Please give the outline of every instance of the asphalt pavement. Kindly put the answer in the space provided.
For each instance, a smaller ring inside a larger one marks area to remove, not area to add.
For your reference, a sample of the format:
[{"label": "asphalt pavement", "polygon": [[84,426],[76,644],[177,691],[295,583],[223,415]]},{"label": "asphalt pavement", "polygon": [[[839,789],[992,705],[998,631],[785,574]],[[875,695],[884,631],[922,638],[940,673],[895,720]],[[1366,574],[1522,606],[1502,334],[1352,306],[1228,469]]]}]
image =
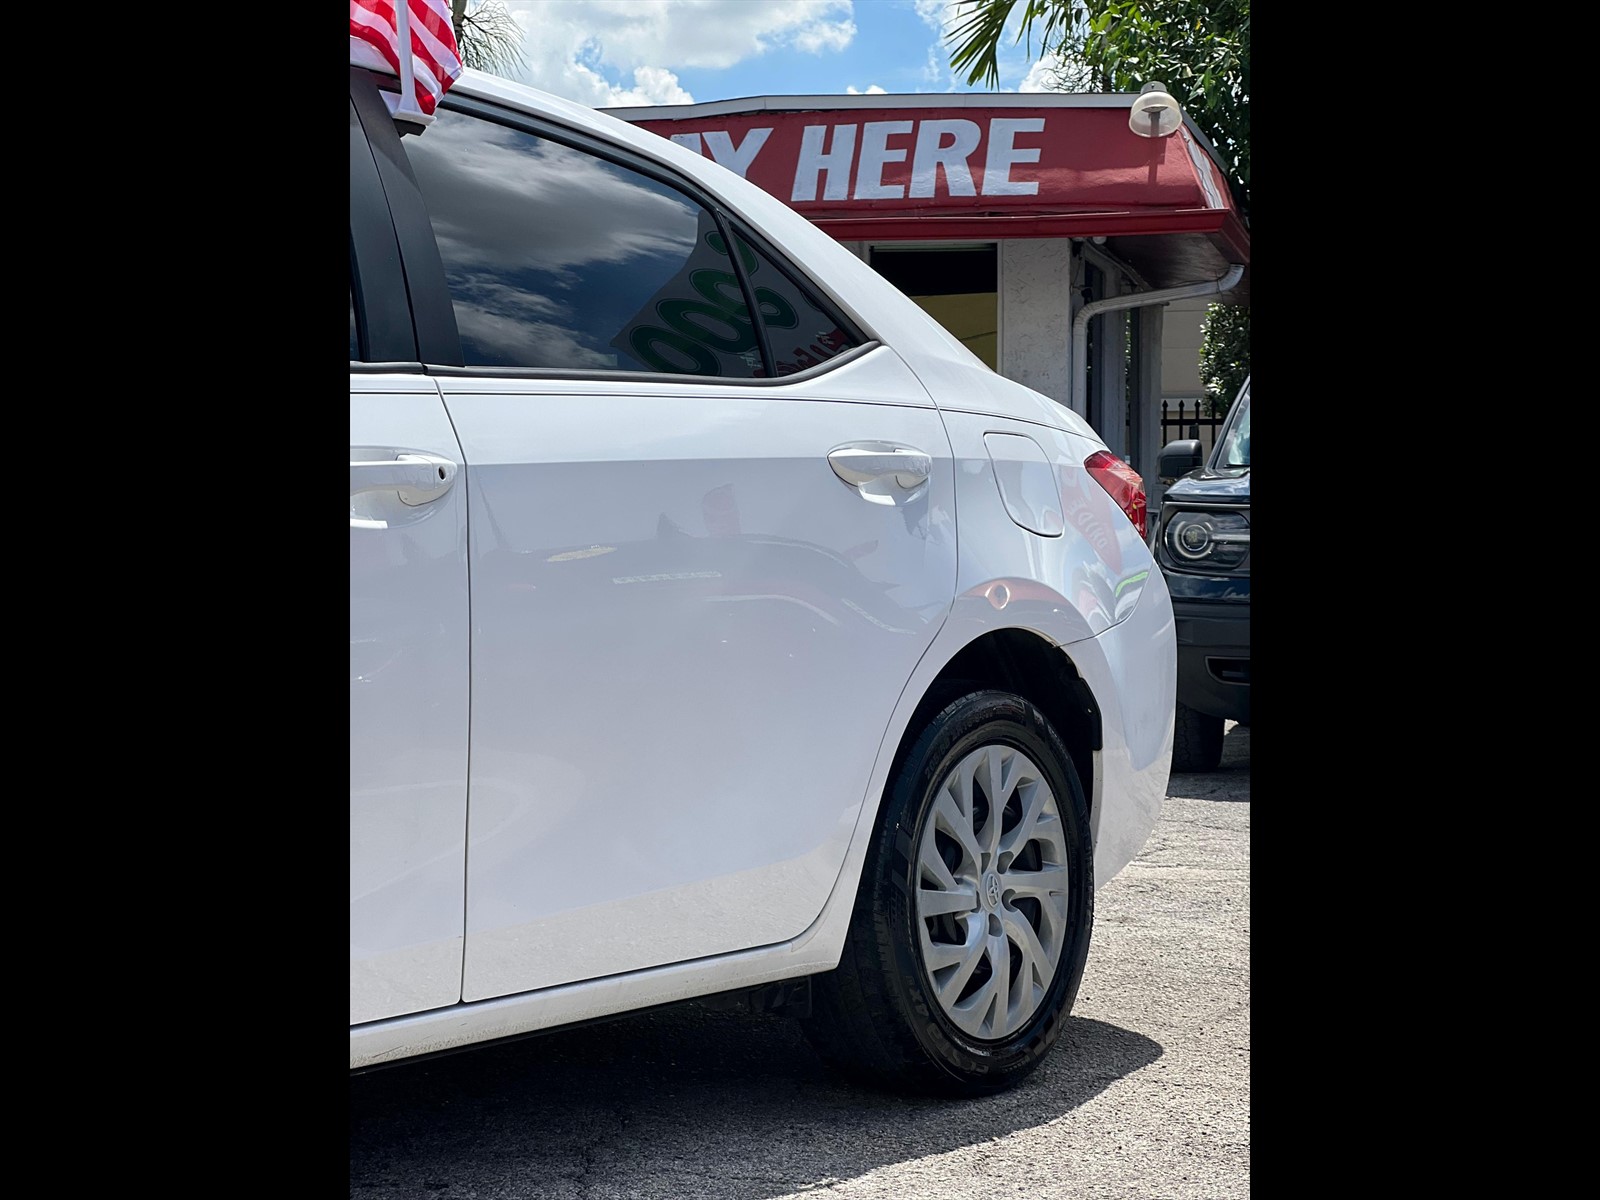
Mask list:
[{"label": "asphalt pavement", "polygon": [[1174,775],[1160,821],[1140,856],[1098,893],[1096,919],[1084,981],[1061,1042],[1040,1069],[1010,1093],[975,1101],[922,1100],[865,1090],[830,1075],[791,1021],[684,1006],[351,1078],[350,1083],[350,1193],[362,1200],[600,1200],[765,1200],[814,1195],[938,1200],[1227,1198],[1248,1196],[1250,1179],[1249,729],[1230,725],[1219,772]]}]

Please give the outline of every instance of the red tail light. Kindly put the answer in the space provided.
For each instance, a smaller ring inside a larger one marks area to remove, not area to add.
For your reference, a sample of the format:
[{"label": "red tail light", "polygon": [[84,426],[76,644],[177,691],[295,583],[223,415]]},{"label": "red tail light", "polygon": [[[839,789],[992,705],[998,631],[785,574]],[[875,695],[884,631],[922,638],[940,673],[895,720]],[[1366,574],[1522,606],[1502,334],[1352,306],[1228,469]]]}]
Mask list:
[{"label": "red tail light", "polygon": [[1131,520],[1142,539],[1147,537],[1146,511],[1147,501],[1142,479],[1129,465],[1107,451],[1098,451],[1085,460],[1085,468],[1108,493]]}]

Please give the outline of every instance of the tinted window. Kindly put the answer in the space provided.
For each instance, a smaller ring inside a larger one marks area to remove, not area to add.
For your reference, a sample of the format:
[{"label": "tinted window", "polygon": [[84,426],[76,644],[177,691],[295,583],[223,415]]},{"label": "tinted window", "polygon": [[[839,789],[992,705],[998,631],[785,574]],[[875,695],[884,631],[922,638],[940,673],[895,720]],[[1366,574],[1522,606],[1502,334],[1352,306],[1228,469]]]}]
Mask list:
[{"label": "tinted window", "polygon": [[1241,392],[1229,417],[1222,436],[1218,464],[1222,467],[1250,467],[1250,394],[1247,386]]},{"label": "tinted window", "polygon": [[683,193],[644,175],[552,141],[454,111],[441,110],[433,127],[406,142],[437,235],[467,365],[540,367],[576,370],[628,370],[748,378],[763,375],[761,354],[741,290],[713,216]]},{"label": "tinted window", "polygon": [[350,316],[350,360],[354,361],[360,359],[358,327],[354,294],[352,286],[351,293]]},{"label": "tinted window", "polygon": [[741,237],[736,237],[742,262],[750,278],[761,319],[766,330],[775,363],[775,375],[784,376],[804,370],[855,346],[860,343],[825,306],[772,260]]}]

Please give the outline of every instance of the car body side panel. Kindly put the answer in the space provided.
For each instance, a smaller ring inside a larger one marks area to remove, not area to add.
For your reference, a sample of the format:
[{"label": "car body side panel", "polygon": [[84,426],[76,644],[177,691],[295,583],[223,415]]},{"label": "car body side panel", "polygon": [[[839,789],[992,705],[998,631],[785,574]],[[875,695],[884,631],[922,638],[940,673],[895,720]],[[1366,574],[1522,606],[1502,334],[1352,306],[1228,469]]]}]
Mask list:
[{"label": "car body side panel", "polygon": [[[963,533],[960,576],[950,624],[963,645],[998,624],[1033,631],[1063,649],[1090,687],[1102,711],[1104,745],[1097,763],[1091,819],[1096,841],[1096,884],[1102,885],[1119,871],[1143,843],[1158,816],[1170,769],[1176,667],[1172,652],[1173,624],[1170,598],[1149,551],[1129,519],[1081,463],[1102,444],[1073,434],[992,416],[946,411],[944,416],[958,464],[957,510]],[[1062,498],[1064,534],[1042,538],[1009,520],[983,436],[994,433],[1023,434],[1042,446],[1056,467]]]},{"label": "car body side panel", "polygon": [[[1083,467],[1083,461],[1102,444],[1046,427],[999,417],[945,410],[943,414],[957,458],[958,480],[957,510],[963,531],[982,531],[980,537],[963,537],[958,594],[978,594],[996,580],[1013,580],[1009,598],[1010,611],[1035,612],[1058,643],[1077,641],[1101,633],[1128,616],[1155,574],[1150,551],[1108,493]],[[1055,468],[1063,535],[1048,538],[1019,527],[1009,516],[984,435],[997,434],[1021,435],[1042,449]]]},{"label": "car body side panel", "polygon": [[[472,518],[473,694],[465,1000],[475,1000],[786,940],[814,922],[839,873],[882,733],[907,680],[948,613],[955,585],[954,483],[944,425],[894,352],[881,347],[833,370],[783,386],[752,387],[706,381],[441,378],[468,466]],[[828,452],[852,441],[892,442],[922,450],[934,461],[928,484],[889,503],[869,499],[834,474]]]},{"label": "car body side panel", "polygon": [[[361,1068],[422,1053],[437,1052],[686,999],[830,970],[838,965],[894,756],[924,695],[948,662],[980,636],[999,628],[1024,628],[1048,640],[1049,632],[995,609],[987,598],[964,595],[956,604],[904,689],[879,746],[867,787],[868,802],[858,806],[841,870],[817,919],[801,935],[777,944],[542,990],[352,1030],[350,1067]],[[1138,677],[1143,687],[1153,676],[1156,695],[1172,681],[1171,607],[1160,585],[1142,590],[1137,608],[1118,627],[1062,648],[1091,687],[1103,711],[1105,748],[1099,755],[1095,796],[1096,884],[1101,886],[1137,854],[1155,821],[1165,792],[1172,742],[1171,693],[1167,691],[1165,714],[1127,713],[1115,701],[1115,689]]]},{"label": "car body side panel", "polygon": [[1101,704],[1105,738],[1097,763],[1096,800],[1093,815],[1096,887],[1103,886],[1139,854],[1158,820],[1169,783],[1174,737],[1173,700],[1176,688],[1173,609],[1159,574],[1154,572],[1127,619],[1088,643],[1077,643],[1066,650]]}]

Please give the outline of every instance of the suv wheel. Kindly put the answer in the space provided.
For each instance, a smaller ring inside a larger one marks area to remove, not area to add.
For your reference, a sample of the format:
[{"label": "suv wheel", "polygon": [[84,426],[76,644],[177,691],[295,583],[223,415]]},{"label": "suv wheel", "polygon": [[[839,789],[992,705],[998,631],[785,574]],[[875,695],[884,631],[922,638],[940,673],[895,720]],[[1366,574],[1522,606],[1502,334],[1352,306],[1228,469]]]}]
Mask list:
[{"label": "suv wheel", "polygon": [[966,693],[929,719],[896,772],[867,858],[840,967],[815,981],[813,1014],[804,1025],[823,1059],[860,1081],[925,1091],[982,1094],[1008,1088],[1034,1069],[1055,1043],[1078,990],[1089,945],[1093,906],[1093,855],[1085,796],[1064,745],[1041,711],[1020,696],[989,690]]},{"label": "suv wheel", "polygon": [[1206,772],[1215,770],[1220,764],[1223,746],[1224,719],[1202,713],[1180,702],[1176,702],[1174,747],[1172,765],[1174,771]]}]

